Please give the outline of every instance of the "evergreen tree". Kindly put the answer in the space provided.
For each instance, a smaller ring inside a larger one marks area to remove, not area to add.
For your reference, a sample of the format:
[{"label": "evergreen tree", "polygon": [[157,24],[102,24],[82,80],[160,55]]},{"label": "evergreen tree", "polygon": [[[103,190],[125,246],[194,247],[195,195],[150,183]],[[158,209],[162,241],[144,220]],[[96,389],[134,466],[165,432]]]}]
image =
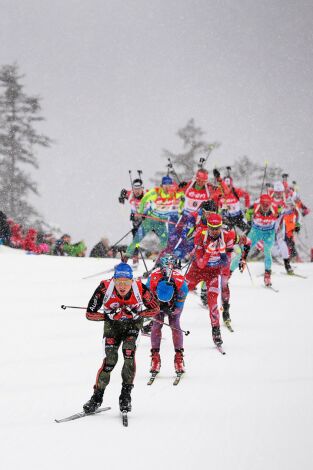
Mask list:
[{"label": "evergreen tree", "polygon": [[26,200],[29,193],[38,194],[37,186],[28,173],[26,173],[24,168],[27,164],[38,169],[38,164],[35,152],[36,146],[49,147],[52,141],[44,135],[37,132],[34,125],[44,119],[39,114],[41,110],[40,98],[36,96],[29,96],[25,94],[21,82],[23,76],[19,75],[18,66],[14,65],[5,65],[0,68],[0,109],[0,199],[1,209],[10,217],[20,223],[28,222],[31,217],[38,215],[36,211]]},{"label": "evergreen tree", "polygon": [[[200,127],[196,127],[194,119],[190,119],[184,127],[178,130],[177,134],[182,141],[183,147],[183,151],[176,154],[168,150],[163,150],[163,155],[167,160],[168,173],[178,182],[190,180],[194,175],[197,169],[204,164],[213,150],[219,147],[218,142],[210,143],[206,142],[203,138],[204,133]],[[162,176],[164,176],[165,172],[158,172],[155,181],[159,184]]]}]

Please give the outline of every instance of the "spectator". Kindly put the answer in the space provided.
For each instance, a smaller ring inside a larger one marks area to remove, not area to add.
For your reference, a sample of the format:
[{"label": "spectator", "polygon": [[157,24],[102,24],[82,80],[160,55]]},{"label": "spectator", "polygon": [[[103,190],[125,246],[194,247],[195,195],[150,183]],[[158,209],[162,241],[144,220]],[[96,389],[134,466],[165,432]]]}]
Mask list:
[{"label": "spectator", "polygon": [[87,247],[84,241],[82,240],[77,243],[73,244],[64,244],[63,248],[64,254],[65,252],[68,256],[77,257],[85,257],[86,253]]},{"label": "spectator", "polygon": [[102,238],[93,248],[90,253],[90,257],[100,258],[104,258],[113,257],[113,251],[114,250],[110,249],[109,242],[107,238]]},{"label": "spectator", "polygon": [[71,236],[67,234],[63,234],[61,238],[57,240],[56,241],[53,249],[52,254],[58,256],[64,256],[65,254],[64,246],[66,245],[70,245],[71,243]]}]

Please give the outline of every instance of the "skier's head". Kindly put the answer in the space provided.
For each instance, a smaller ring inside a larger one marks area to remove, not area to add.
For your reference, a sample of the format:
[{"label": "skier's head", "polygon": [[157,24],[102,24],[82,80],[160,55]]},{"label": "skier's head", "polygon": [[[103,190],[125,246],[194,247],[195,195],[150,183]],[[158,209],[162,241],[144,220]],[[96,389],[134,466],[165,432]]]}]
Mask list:
[{"label": "skier's head", "polygon": [[210,212],[207,218],[208,233],[211,238],[218,238],[221,233],[222,229],[222,218],[220,214]]},{"label": "skier's head", "polygon": [[173,297],[174,293],[174,288],[172,284],[164,280],[162,280],[158,283],[156,291],[157,297],[160,302],[170,302]]},{"label": "skier's head", "polygon": [[232,187],[233,185],[233,181],[232,177],[228,176],[226,176],[225,178],[224,176],[224,181],[228,187]]},{"label": "skier's head", "polygon": [[282,182],[280,181],[275,181],[273,185],[274,194],[273,192],[273,194],[274,198],[279,199],[283,198],[284,190],[284,186]]},{"label": "skier's head", "polygon": [[203,187],[208,181],[208,171],[204,169],[199,169],[196,174],[195,178],[196,180],[196,184],[201,187]]},{"label": "skier's head", "polygon": [[165,255],[161,257],[158,261],[158,265],[160,268],[164,277],[168,279],[170,278],[172,271],[175,267],[177,261],[175,257],[171,254],[165,254]]},{"label": "skier's head", "polygon": [[113,276],[115,287],[118,292],[121,296],[124,296],[131,290],[133,277],[133,271],[131,267],[131,266],[126,263],[120,262],[114,269],[114,274]]},{"label": "skier's head", "polygon": [[143,183],[141,179],[138,178],[133,180],[132,185],[133,192],[136,198],[142,195],[144,191],[144,188]]},{"label": "skier's head", "polygon": [[262,210],[264,211],[268,211],[270,208],[272,201],[271,197],[267,194],[262,194],[260,197],[260,205]]},{"label": "skier's head", "polygon": [[165,193],[169,193],[172,190],[173,186],[173,180],[170,176],[166,175],[167,176],[163,176],[162,179],[161,186]]}]

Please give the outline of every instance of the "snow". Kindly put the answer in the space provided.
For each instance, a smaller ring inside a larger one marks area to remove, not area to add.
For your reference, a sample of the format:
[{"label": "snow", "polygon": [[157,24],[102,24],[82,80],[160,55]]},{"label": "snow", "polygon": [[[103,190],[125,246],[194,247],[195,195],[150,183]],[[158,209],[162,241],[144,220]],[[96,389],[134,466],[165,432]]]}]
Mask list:
[{"label": "snow", "polygon": [[307,275],[309,279],[291,278],[282,274],[282,266],[274,265],[273,283],[280,293],[265,290],[262,286],[262,263],[251,263],[250,267],[254,281],[254,287],[247,273],[236,272],[231,281],[231,314],[235,332],[231,333],[222,326],[222,334],[227,355],[223,356],[213,347],[208,316],[197,295],[189,294],[182,318],[182,327],[192,332],[185,340],[186,373],[178,387],[173,386],[173,348],[169,329],[164,326],[161,352],[162,362],[161,372],[152,386],[147,388],[150,346],[148,337],[140,337],[137,354],[137,373],[133,395],[133,410],[129,417],[129,427],[123,429],[118,409],[121,357],[105,393],[104,406],[109,405],[112,409],[102,414],[63,424],[54,423],[54,418],[61,418],[81,410],[83,404],[91,395],[96,374],[102,360],[102,324],[85,320],[84,311],[59,309],[61,304],[85,306],[102,276],[86,279],[81,278],[113,266],[117,261],[29,255],[0,246],[1,317],[1,425],[1,468],[8,470],[15,469],[50,470],[98,468],[131,469],[157,468],[254,470],[312,468],[313,376],[313,345],[312,286],[313,264],[298,264],[297,272]]}]

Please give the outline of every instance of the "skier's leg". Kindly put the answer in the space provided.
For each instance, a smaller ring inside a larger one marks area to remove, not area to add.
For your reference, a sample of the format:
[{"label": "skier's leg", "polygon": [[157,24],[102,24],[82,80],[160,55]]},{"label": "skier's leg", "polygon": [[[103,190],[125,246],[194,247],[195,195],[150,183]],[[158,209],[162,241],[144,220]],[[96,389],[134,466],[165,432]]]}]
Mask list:
[{"label": "skier's leg", "polygon": [[[153,323],[151,333],[151,348],[154,349],[160,349],[160,345],[162,336],[162,327],[164,326],[156,321],[153,321]],[[162,321],[163,323],[164,319],[164,315],[161,311],[161,313],[155,316],[155,320]]]},{"label": "skier's leg", "polygon": [[121,338],[119,330],[119,326],[113,322],[104,321],[104,326],[105,350],[105,357],[102,365],[99,370],[97,374],[96,380],[95,389],[105,390],[110,381],[110,375],[116,364],[118,360],[118,350],[121,343]]},{"label": "skier's leg", "polygon": [[122,379],[123,384],[132,384],[136,373],[136,363],[135,358],[136,346],[136,342],[138,335],[143,323],[143,320],[136,322],[131,322],[131,325],[124,327],[123,339],[122,350],[123,350],[124,362],[121,373]]},{"label": "skier's leg", "polygon": [[140,242],[147,234],[151,229],[150,226],[151,225],[149,220],[145,219],[140,226],[140,229],[138,229],[132,241],[128,247],[126,251],[126,255],[129,259],[132,256],[136,248],[136,244]]},{"label": "skier's leg", "polygon": [[183,333],[181,330],[180,323],[180,319],[181,313],[180,313],[173,315],[169,315],[169,324],[171,328],[175,328],[176,329],[172,329],[172,337],[174,348],[175,350],[179,350],[183,349]]},{"label": "skier's leg", "polygon": [[265,271],[269,272],[271,271],[272,263],[272,253],[271,255],[273,244],[274,246],[275,238],[275,231],[273,230],[263,236],[264,246],[264,257]]}]

